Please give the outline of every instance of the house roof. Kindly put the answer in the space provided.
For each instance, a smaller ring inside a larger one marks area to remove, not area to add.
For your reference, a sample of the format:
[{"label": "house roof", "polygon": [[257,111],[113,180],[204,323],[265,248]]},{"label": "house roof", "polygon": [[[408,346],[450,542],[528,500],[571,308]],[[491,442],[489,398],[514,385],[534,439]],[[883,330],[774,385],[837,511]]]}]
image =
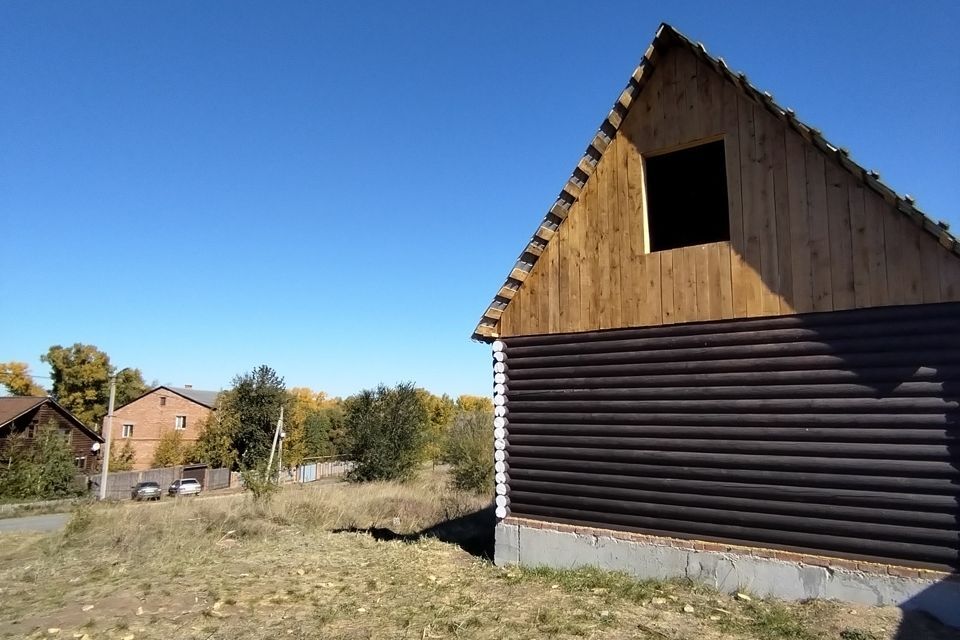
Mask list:
[{"label": "house roof", "polygon": [[16,396],[10,396],[8,397],[0,397],[0,427],[4,426],[33,409],[48,399],[44,397]]},{"label": "house roof", "polygon": [[75,427],[97,442],[104,442],[103,438],[84,424],[70,412],[63,407],[52,398],[48,397],[0,397],[0,429],[43,404],[49,404]]},{"label": "house roof", "polygon": [[163,389],[196,403],[211,409],[215,409],[217,399],[220,393],[219,391],[200,390],[186,387],[177,387],[162,385],[151,389],[134,399],[117,408],[118,411],[121,408],[129,405],[144,397],[161,389]]},{"label": "house roof", "polygon": [[216,391],[201,390],[183,387],[173,387],[163,386],[167,389],[179,395],[197,403],[212,409],[216,407],[216,402],[220,392]]},{"label": "house roof", "polygon": [[946,223],[933,220],[914,206],[914,200],[908,195],[900,195],[880,181],[878,172],[865,169],[851,159],[847,150],[827,141],[819,130],[798,120],[794,112],[775,103],[771,94],[754,87],[744,74],[731,71],[724,60],[708,54],[703,44],[693,42],[666,23],[662,23],[649,47],[580,160],[555,201],[548,211],[475,328],[472,339],[490,342],[495,339],[499,319],[560,227],[623,122],[634,100],[639,94],[656,65],[657,59],[671,46],[681,46],[688,49],[738,88],[748,97],[764,107],[822,152],[837,159],[841,166],[867,187],[881,195],[887,203],[936,238],[946,248],[960,257],[960,242],[949,231]]}]

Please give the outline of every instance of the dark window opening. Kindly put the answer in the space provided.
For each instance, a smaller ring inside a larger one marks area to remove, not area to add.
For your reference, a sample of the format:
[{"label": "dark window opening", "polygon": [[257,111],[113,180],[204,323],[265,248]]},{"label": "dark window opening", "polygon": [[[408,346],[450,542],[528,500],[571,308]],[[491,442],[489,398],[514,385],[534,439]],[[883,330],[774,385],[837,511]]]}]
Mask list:
[{"label": "dark window opening", "polygon": [[722,241],[730,239],[724,147],[722,140],[682,150],[646,158],[647,215],[651,252]]}]

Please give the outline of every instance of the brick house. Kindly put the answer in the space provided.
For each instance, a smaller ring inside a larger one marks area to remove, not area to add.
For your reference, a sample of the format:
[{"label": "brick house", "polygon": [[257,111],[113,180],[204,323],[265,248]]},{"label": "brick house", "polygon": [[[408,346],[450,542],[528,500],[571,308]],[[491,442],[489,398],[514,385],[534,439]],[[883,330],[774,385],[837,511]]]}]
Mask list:
[{"label": "brick house", "polygon": [[199,438],[204,420],[215,410],[219,392],[198,390],[189,386],[181,387],[159,386],[114,411],[112,429],[112,450],[119,451],[129,441],[135,453],[133,470],[151,469],[156,447],[161,437],[168,432],[177,431],[181,432],[184,442],[193,443]]},{"label": "brick house", "polygon": [[0,445],[9,437],[16,434],[25,434],[30,441],[39,427],[50,422],[55,423],[66,438],[74,454],[74,461],[79,472],[90,472],[97,468],[98,453],[103,439],[50,397],[0,397]]}]

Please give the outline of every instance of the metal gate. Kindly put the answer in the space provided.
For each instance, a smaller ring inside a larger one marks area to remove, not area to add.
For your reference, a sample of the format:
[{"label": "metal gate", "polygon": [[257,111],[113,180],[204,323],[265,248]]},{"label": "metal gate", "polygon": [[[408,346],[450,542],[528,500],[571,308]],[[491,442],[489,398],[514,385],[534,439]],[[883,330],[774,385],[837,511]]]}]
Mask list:
[{"label": "metal gate", "polygon": [[312,482],[317,479],[317,463],[308,463],[310,464],[305,464],[299,467],[299,482],[303,483]]}]

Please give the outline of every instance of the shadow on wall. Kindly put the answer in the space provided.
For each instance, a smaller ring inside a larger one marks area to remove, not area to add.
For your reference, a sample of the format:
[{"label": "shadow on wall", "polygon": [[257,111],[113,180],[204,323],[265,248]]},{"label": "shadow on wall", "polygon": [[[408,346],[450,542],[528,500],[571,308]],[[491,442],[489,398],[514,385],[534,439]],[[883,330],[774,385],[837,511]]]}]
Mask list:
[{"label": "shadow on wall", "polygon": [[[893,640],[960,640],[960,574],[955,573],[947,579],[937,582],[901,604],[903,618]],[[951,454],[950,459],[958,474],[960,474],[960,446],[957,442],[960,428],[960,421],[954,414],[948,420],[947,429],[952,437],[947,447]],[[954,496],[956,504],[954,515],[956,522],[955,531],[960,532],[960,480],[955,478],[951,484],[955,487]],[[957,383],[945,383],[945,397],[958,397]],[[960,561],[960,542],[958,542],[957,556]],[[948,625],[953,629],[945,628],[941,623]]]},{"label": "shadow on wall", "polygon": [[[894,640],[914,640],[923,639],[938,640],[945,639],[960,640],[960,572],[960,540],[956,540],[955,547],[957,561],[954,567],[955,574],[932,585],[901,604],[903,617]],[[952,466],[957,470],[951,483],[955,500],[954,516],[955,522],[954,531],[960,535],[960,479],[956,476],[960,475],[960,418],[954,413],[949,413],[946,428],[949,438],[947,446]],[[960,398],[960,383],[952,381],[944,381],[944,399]],[[946,629],[940,623],[950,625],[953,629]]]},{"label": "shadow on wall", "polygon": [[960,640],[960,586],[960,581],[953,578],[934,584],[903,603],[901,607],[903,615],[900,625],[893,640]]}]

